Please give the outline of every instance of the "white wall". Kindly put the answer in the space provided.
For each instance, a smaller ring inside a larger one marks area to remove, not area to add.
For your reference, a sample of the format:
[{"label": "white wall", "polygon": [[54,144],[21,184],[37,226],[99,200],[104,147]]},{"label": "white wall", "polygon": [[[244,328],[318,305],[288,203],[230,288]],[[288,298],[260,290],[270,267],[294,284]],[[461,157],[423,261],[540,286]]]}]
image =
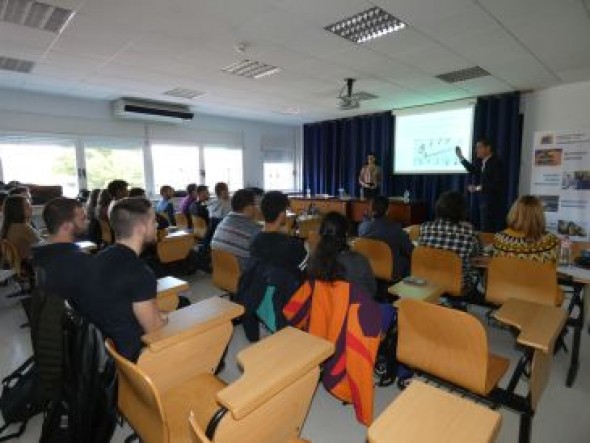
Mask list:
[{"label": "white wall", "polygon": [[[6,89],[0,89],[0,132],[18,132],[52,134],[88,135],[99,136],[144,138],[146,134],[146,123],[138,121],[125,121],[112,119],[109,102],[50,95]],[[243,145],[244,185],[263,187],[262,147],[278,147],[292,149],[296,152],[296,158],[301,157],[302,149],[301,124],[292,126],[199,114],[197,110],[194,122],[177,125],[166,125],[155,123],[147,123],[147,129],[150,139],[172,141],[188,141],[199,144]],[[298,176],[301,176],[300,168],[297,168]]]},{"label": "white wall", "polygon": [[530,93],[524,94],[522,99],[521,110],[524,114],[524,122],[520,180],[519,190],[521,194],[529,193],[531,166],[533,151],[533,141],[534,131],[582,130],[590,131],[590,81],[558,86]]}]

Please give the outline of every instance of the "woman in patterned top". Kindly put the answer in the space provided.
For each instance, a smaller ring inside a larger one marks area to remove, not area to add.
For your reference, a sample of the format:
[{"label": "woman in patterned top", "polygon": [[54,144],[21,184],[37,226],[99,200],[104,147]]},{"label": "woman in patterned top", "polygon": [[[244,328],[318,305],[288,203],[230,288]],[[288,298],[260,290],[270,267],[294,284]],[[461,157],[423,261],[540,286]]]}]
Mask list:
[{"label": "woman in patterned top", "polygon": [[495,235],[493,244],[494,250],[494,256],[510,257],[533,260],[534,261],[555,263],[558,256],[559,240],[554,234],[547,232],[543,207],[539,199],[534,196],[527,195],[519,198],[512,206],[507,217],[507,229]]}]

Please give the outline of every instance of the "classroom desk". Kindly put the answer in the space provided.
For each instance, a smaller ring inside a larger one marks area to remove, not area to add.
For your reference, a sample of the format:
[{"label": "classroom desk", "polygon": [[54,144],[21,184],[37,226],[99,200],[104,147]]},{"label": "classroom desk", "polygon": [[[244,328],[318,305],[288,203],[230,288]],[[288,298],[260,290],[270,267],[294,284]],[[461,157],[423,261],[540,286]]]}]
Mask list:
[{"label": "classroom desk", "polygon": [[[581,343],[581,337],[585,319],[585,303],[584,296],[585,288],[590,282],[590,270],[585,269],[575,266],[560,266],[556,269],[560,284],[571,285],[574,291],[567,309],[568,316],[567,325],[573,327],[573,341],[570,364],[566,381],[566,386],[571,387],[576,379],[579,367],[579,351]],[[475,268],[486,270],[492,257],[486,256],[480,256],[472,258],[471,263]],[[579,314],[575,318],[573,312],[577,306]]]},{"label": "classroom desk", "polygon": [[309,198],[300,196],[298,197],[290,197],[290,209],[296,213],[302,213],[307,211],[312,204],[318,212],[323,215],[329,212],[337,212],[345,216],[348,216],[348,207],[349,199],[339,199],[327,197],[318,197],[318,196]]},{"label": "classroom desk", "polygon": [[179,302],[178,294],[182,292],[186,292],[190,290],[188,282],[179,279],[171,276],[163,277],[157,280],[157,304],[160,311],[169,312],[176,310]]},{"label": "classroom desk", "polygon": [[94,242],[90,241],[80,241],[75,244],[84,252],[89,253],[94,252],[97,250],[97,246]]},{"label": "classroom desk", "polygon": [[165,391],[192,377],[196,374],[204,372],[213,373],[217,367],[233,331],[233,326],[231,320],[243,314],[244,307],[219,297],[212,297],[182,309],[169,313],[167,324],[160,329],[143,336],[142,341],[146,346],[138,359],[138,365],[147,373],[158,388]]},{"label": "classroom desk", "polygon": [[180,229],[179,230],[175,230],[177,231],[167,233],[164,237],[164,239],[170,239],[180,237],[189,236],[193,236],[193,234],[187,231]]},{"label": "classroom desk", "polygon": [[502,418],[499,413],[477,404],[469,400],[428,385],[415,379],[385,410],[373,423],[368,430],[368,443],[408,443],[427,442],[450,443],[464,442],[477,443],[491,443],[496,440],[501,424]]},{"label": "classroom desk", "polygon": [[388,292],[393,295],[397,295],[401,298],[411,298],[417,300],[433,303],[437,303],[444,290],[434,283],[427,281],[425,285],[415,285],[406,283],[402,281],[389,287]]}]

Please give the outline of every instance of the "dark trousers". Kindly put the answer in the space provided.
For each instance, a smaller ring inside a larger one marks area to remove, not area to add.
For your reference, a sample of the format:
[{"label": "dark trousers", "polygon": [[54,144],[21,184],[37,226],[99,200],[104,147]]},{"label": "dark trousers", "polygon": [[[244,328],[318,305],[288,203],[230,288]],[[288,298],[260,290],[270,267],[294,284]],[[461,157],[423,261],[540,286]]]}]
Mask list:
[{"label": "dark trousers", "polygon": [[363,197],[366,199],[371,199],[377,195],[378,195],[378,190],[377,188],[373,189],[371,188],[361,187],[361,189],[363,193]]}]

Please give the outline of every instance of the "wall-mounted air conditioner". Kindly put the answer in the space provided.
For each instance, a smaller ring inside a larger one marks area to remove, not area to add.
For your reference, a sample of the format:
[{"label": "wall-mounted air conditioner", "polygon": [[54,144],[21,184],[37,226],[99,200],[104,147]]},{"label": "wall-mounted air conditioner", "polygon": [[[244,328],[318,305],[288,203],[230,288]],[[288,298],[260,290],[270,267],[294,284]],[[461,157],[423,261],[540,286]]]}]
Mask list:
[{"label": "wall-mounted air conditioner", "polygon": [[184,121],[189,121],[193,119],[194,115],[189,106],[184,105],[131,98],[120,98],[112,102],[113,115],[117,118],[134,119],[172,123],[178,123]]}]

